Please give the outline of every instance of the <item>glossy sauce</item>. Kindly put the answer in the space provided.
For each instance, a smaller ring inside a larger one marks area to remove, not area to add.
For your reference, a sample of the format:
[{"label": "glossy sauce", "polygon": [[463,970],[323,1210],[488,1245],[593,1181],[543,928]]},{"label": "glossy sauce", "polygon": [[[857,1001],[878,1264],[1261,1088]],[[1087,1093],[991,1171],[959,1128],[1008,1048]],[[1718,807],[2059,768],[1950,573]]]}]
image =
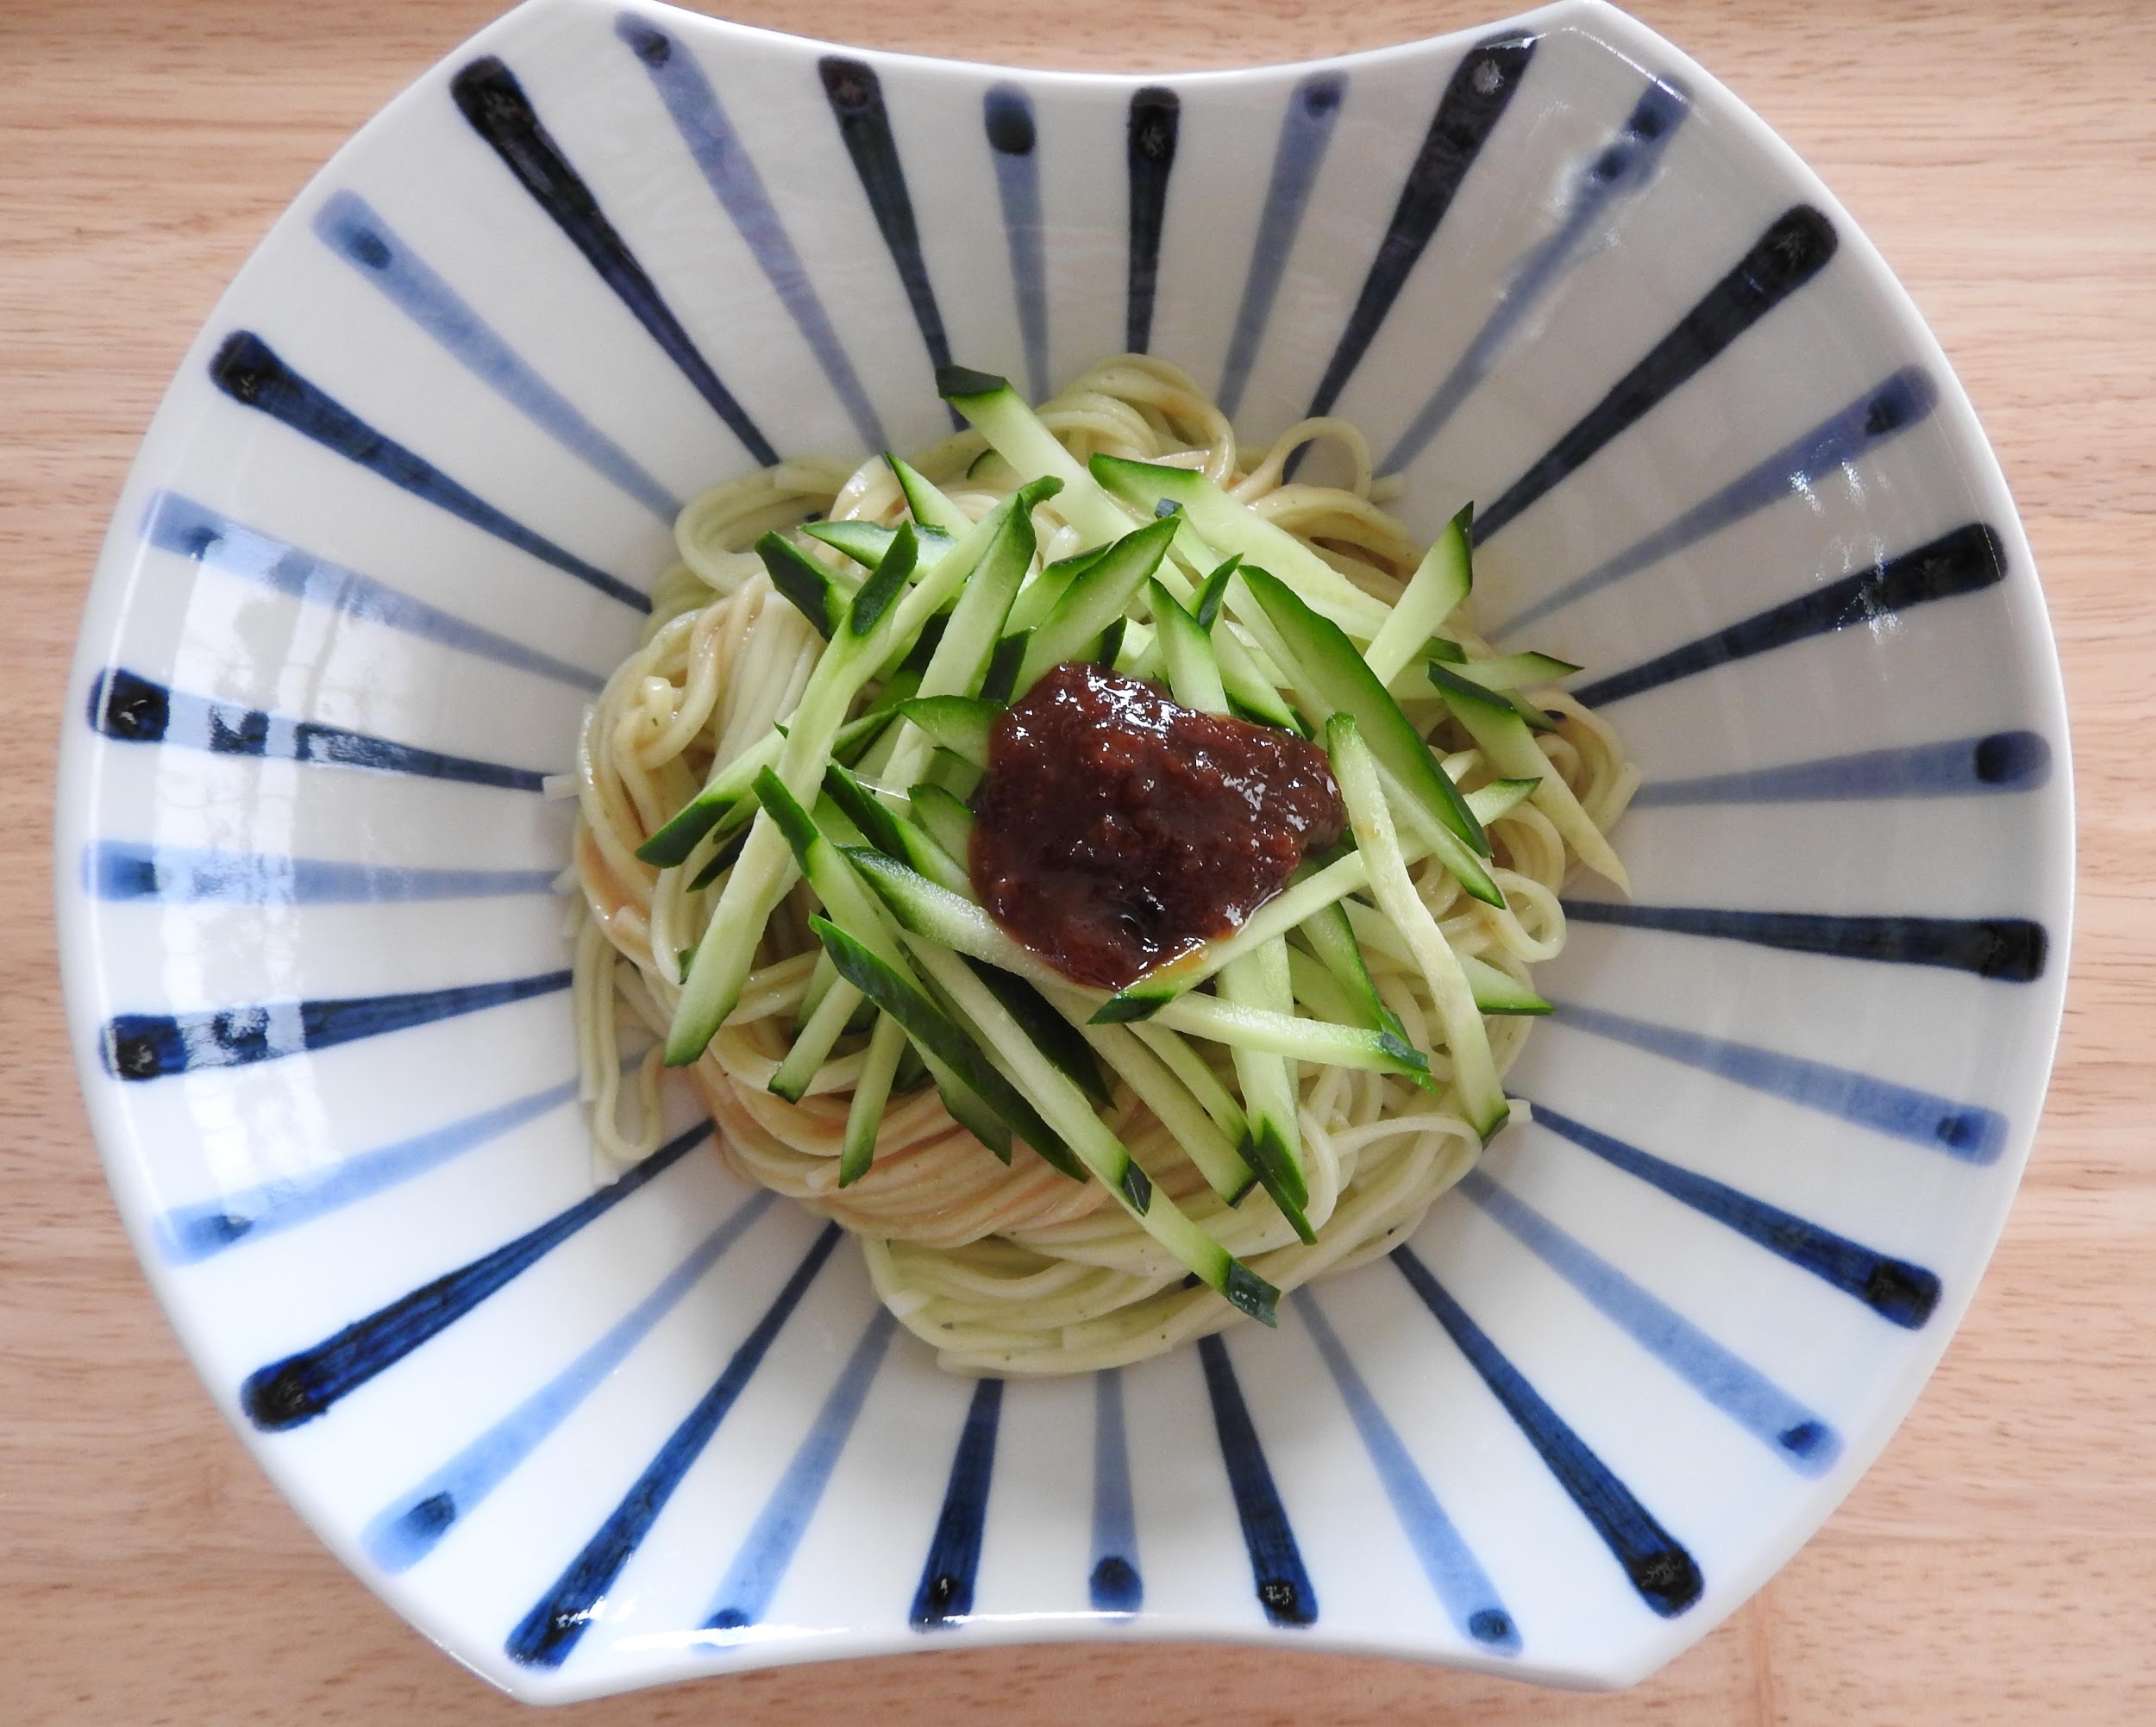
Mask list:
[{"label": "glossy sauce", "polygon": [[1282,731],[1178,707],[1146,683],[1071,661],[1051,669],[993,728],[987,773],[977,796],[968,872],[985,906],[1005,929],[1075,982],[1114,989],[1205,940],[1227,935],[1285,885],[1307,850],[1332,845],[1345,829],[1343,807],[1324,752]]}]

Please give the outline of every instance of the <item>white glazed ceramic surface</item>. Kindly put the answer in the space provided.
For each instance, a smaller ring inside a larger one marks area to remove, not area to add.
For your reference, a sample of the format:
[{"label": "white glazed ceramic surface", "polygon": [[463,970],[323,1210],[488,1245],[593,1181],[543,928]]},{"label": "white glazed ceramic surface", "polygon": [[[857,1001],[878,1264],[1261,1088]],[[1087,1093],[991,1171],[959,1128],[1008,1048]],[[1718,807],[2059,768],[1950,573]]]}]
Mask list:
[{"label": "white glazed ceramic surface", "polygon": [[[517,1695],[552,1700],[764,1663],[993,1640],[1194,1636],[1401,1654],[1581,1686],[1634,1681],[1727,1615],[1822,1522],[1908,1407],[1984,1269],[2034,1129],[2060,1002],[2071,868],[2064,710],[2037,580],[1999,473],[1945,360],[1866,241],[1790,152],[1695,65],[1614,9],[1572,0],[1498,27],[1313,66],[1146,79],[1018,72],[827,48],[645,4],[533,0],[418,82],[336,157],[261,245],[186,359],[128,481],[91,598],[66,715],[58,840],[68,1008],[96,1131],[142,1260],[214,1395],[323,1539],[425,1634]],[[569,810],[539,796],[667,555],[673,501],[778,454],[906,449],[947,429],[931,366],[947,354],[1039,388],[1128,343],[1186,366],[1261,440],[1327,400],[1401,463],[1418,532],[1478,501],[1480,618],[1576,661],[1647,779],[1620,833],[1637,900],[1585,898],[1513,1090],[1535,1106],[1397,1255],[1283,1304],[1282,1323],[1098,1379],[973,1385],[882,1320],[850,1243],[730,1179],[696,1132],[597,1194],[573,1073],[560,903]]]}]

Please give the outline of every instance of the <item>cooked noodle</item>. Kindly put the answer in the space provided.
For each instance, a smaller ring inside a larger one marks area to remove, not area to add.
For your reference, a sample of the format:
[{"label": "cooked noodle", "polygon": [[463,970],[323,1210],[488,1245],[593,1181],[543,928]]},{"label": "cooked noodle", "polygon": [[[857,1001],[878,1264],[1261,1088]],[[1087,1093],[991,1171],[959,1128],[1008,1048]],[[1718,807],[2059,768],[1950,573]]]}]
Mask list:
[{"label": "cooked noodle", "polygon": [[[719,1129],[722,1154],[736,1173],[833,1217],[861,1238],[874,1286],[893,1313],[957,1371],[1045,1374],[1130,1363],[1230,1323],[1238,1312],[1175,1261],[1096,1182],[1075,1183],[1019,1144],[1008,1167],[952,1120],[932,1086],[891,1097],[868,1173],[842,1190],[837,1173],[848,1104],[866,1038],[845,1038],[796,1104],[768,1092],[816,960],[805,918],[817,902],[801,884],[774,916],[742,1001],[692,1070]],[[662,872],[637,860],[636,848],[699,791],[711,773],[787,717],[824,644],[797,610],[774,591],[752,541],[816,515],[895,524],[904,505],[887,465],[874,458],[856,467],[797,460],[711,489],[687,506],[676,525],[680,560],[661,578],[642,643],[616,671],[586,718],[574,776],[580,806],[573,867],[583,893],[573,987],[583,1086],[601,1154],[618,1164],[647,1154],[658,1143],[657,1049],[625,1066],[619,1032],[633,1023],[662,1036],[681,992],[680,955],[701,938],[717,892],[690,887],[712,847],[706,840],[685,867]],[[1225,1248],[1283,1290],[1384,1253],[1476,1161],[1478,1135],[1449,1104],[1397,1077],[1303,1065],[1300,1119],[1314,1246],[1304,1244],[1263,1192],[1228,1207],[1144,1106],[1120,1086],[1108,1121],[1155,1182]],[[1362,434],[1337,418],[1303,422],[1267,451],[1242,450],[1227,420],[1180,370],[1130,354],[1094,366],[1038,412],[1081,461],[1096,452],[1199,468],[1380,599],[1395,599],[1422,551],[1385,510]],[[1575,859],[1548,818],[1527,802],[1489,825],[1503,909],[1469,898],[1435,858],[1414,866],[1414,880],[1451,945],[1522,980],[1565,939],[1557,894]],[[1562,723],[1540,740],[1551,765],[1606,832],[1638,784],[1611,728],[1559,691],[1533,696]],[[1374,983],[1445,1081],[1451,1073],[1429,988],[1402,942],[1357,924]],[[1018,479],[968,430],[924,451],[913,463],[977,520]],[[1493,777],[1438,699],[1402,702],[1463,791]],[[1321,439],[1345,456],[1351,479],[1344,488],[1282,480],[1293,449]],[[1516,1057],[1531,1025],[1523,1017],[1486,1020],[1500,1073]],[[1081,548],[1050,500],[1038,512],[1044,562]],[[1489,650],[1467,631],[1463,607],[1447,625],[1476,658]],[[1233,1086],[1225,1048],[1194,1045]]]}]

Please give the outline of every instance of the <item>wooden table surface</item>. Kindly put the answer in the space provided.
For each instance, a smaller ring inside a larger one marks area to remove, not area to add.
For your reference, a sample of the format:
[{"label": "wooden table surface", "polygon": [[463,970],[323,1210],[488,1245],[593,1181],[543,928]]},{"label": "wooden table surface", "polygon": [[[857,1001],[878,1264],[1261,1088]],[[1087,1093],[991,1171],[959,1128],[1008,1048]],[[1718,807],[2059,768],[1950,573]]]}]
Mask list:
[{"label": "wooden table surface", "polygon": [[[2140,730],[2156,716],[2156,8],[2132,0],[1637,0],[1636,11],[1724,78],[1821,171],[1900,271],[1973,396],[2020,503],[2049,596],[2073,710],[2082,882],[2064,1042],[2032,1163],[1990,1276],[1916,1411],[1837,1516],[1754,1600],[1667,1671],[1622,1697],[1576,1697],[1391,1661],[1176,1647],[955,1651],[717,1679],[566,1711],[564,1724],[725,1720],[749,1727],[874,1716],[881,1727],[1023,1727],[1037,1723],[1439,1724],[2134,1724],[2156,1722],[2156,756]],[[403,84],[490,17],[498,0],[350,0],[332,8],[202,0],[0,0],[0,685],[25,728],[0,790],[0,1722],[473,1724],[517,1719],[517,1710],[425,1644],[334,1561],[274,1493],[203,1393],[149,1295],[115,1218],[80,1109],[56,1009],[47,824],[60,695],[85,585],[132,451],[187,341],[270,222],[331,150]],[[731,16],[855,43],[1045,66],[1149,70],[1258,62],[1406,41],[1489,16],[1482,0],[1072,0],[1034,9],[997,0],[725,0]]]}]

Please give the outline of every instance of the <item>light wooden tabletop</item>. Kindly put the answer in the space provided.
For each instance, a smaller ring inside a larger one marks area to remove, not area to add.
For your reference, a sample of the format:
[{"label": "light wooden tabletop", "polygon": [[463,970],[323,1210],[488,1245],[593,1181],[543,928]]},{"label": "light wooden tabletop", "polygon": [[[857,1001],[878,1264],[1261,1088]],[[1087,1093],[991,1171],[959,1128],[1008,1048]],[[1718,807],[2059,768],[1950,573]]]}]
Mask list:
[{"label": "light wooden tabletop", "polygon": [[[1722,76],[1820,170],[1900,271],[1973,396],[2020,502],[2049,595],[2073,710],[2083,869],[2065,1041],[2033,1161],[1990,1277],[1915,1414],[1831,1524],[1744,1610],[1658,1678],[1617,1699],[1575,1698],[1390,1661],[1162,1646],[955,1652],[724,1678],[567,1711],[564,1723],[846,1721],[962,1727],[1046,1723],[1750,1723],[1783,1727],[2156,1722],[2156,1470],[2147,1461],[2156,1413],[2156,758],[2140,729],[2156,720],[2156,9],[2133,0],[1639,0],[1633,9]],[[425,1644],[335,1562],[274,1494],[197,1385],[122,1238],[85,1127],[55,1010],[47,824],[62,681],[88,572],[135,446],[187,341],[267,224],[331,150],[404,84],[488,19],[498,0],[353,0],[322,9],[239,0],[0,0],[0,682],[25,730],[0,789],[0,1722],[507,1722],[517,1711]],[[730,16],[855,43],[1046,66],[1147,69],[1260,62],[1399,41],[1479,21],[1502,0],[1067,0],[1035,10],[998,0],[724,0]]]}]

